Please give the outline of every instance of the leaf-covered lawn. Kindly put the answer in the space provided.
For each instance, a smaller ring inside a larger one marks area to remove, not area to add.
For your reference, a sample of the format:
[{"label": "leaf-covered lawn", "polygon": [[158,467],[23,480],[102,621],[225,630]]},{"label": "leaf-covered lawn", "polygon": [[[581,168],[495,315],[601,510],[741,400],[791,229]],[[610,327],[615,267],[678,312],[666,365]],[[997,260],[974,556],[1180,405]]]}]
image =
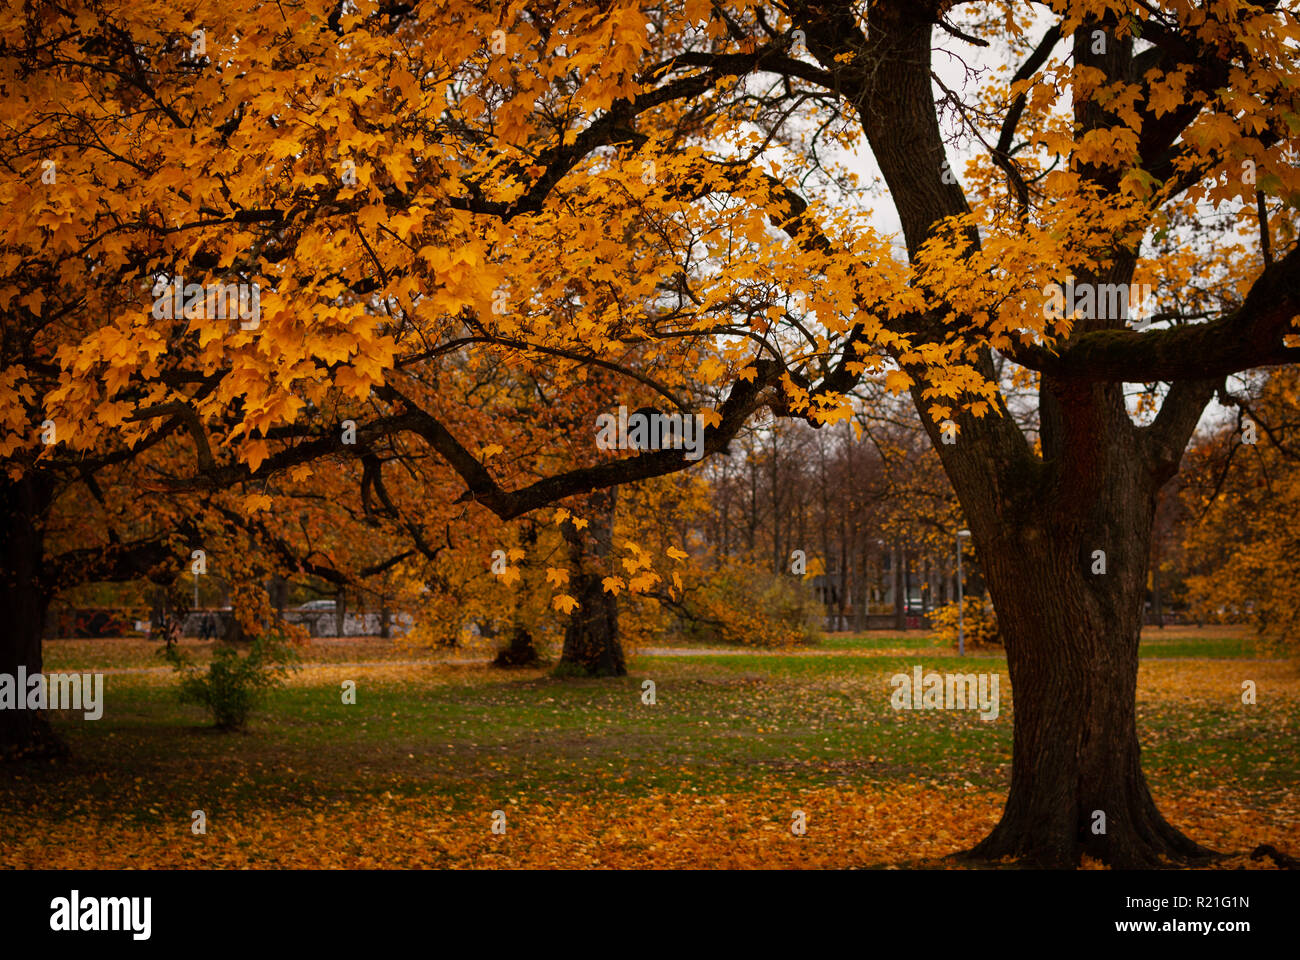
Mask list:
[{"label": "leaf-covered lawn", "polygon": [[[959,662],[918,639],[866,638],[860,645],[842,641],[819,653],[639,656],[623,680],[554,680],[544,670],[500,671],[479,665],[410,664],[428,655],[377,641],[309,646],[304,669],[260,711],[247,734],[218,734],[206,728],[201,710],[177,703],[174,678],[166,672],[113,673],[106,678],[106,715],[97,723],[61,716],[57,725],[74,750],[73,761],[0,772],[0,866],[837,866],[881,866],[929,863],[973,844],[996,822],[1009,775],[1013,700],[1002,658],[968,656],[961,671],[1001,674],[1001,715],[991,724],[963,711],[894,712],[888,678],[918,663],[944,673]],[[1294,748],[1300,712],[1300,670],[1293,661],[1167,654],[1162,650],[1142,662],[1138,703],[1146,769],[1165,815],[1203,842],[1225,851],[1246,851],[1263,842],[1300,853],[1300,768]],[[154,665],[147,644],[136,650],[118,640],[50,643],[46,670]],[[191,811],[206,811],[207,836],[190,833]],[[789,827],[794,810],[805,811],[807,834],[794,837]],[[357,705],[341,703],[342,681],[357,681]],[[1243,680],[1256,682],[1258,704],[1241,704]],[[506,812],[506,835],[490,832],[494,809]],[[655,680],[657,704],[641,703],[644,679]],[[1204,640],[1218,651],[1233,638]]]}]

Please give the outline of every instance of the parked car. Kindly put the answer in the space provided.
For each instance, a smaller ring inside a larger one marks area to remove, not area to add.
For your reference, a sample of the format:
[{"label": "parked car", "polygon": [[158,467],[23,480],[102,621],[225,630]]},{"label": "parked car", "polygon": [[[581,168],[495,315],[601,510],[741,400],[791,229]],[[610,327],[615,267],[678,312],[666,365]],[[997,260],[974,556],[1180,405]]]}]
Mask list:
[{"label": "parked car", "polygon": [[[286,620],[305,625],[311,637],[331,637],[340,632],[336,616],[338,603],[332,599],[318,599],[301,604],[286,612]],[[377,636],[381,634],[381,614],[375,611],[348,610],[344,618],[340,635],[346,637]],[[390,613],[390,635],[399,636],[407,632],[414,624],[413,616],[404,612]]]},{"label": "parked car", "polygon": [[310,636],[315,637],[331,635],[335,632],[335,612],[337,604],[336,600],[330,599],[317,599],[301,604],[296,608],[296,612],[301,615],[300,622],[306,624]]}]

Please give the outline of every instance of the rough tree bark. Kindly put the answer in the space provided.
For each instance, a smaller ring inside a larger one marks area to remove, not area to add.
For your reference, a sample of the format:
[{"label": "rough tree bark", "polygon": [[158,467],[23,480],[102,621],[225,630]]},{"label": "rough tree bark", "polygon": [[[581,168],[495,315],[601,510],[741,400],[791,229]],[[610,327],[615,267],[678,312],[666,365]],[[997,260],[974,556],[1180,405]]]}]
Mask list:
[{"label": "rough tree bark", "polygon": [[344,587],[340,584],[336,593],[334,614],[335,632],[335,636],[341,638],[345,635],[346,613],[346,608],[347,596]]},{"label": "rough tree bark", "polygon": [[1138,648],[1150,536],[1157,492],[1169,473],[1147,450],[1142,432],[1129,423],[1118,387],[1090,388],[1091,397],[1064,397],[1062,385],[1048,384],[1049,396],[1070,400],[1072,409],[1059,440],[1049,430],[1049,443],[1062,460],[1003,484],[1010,496],[999,504],[982,499],[980,483],[956,469],[988,589],[998,612],[1014,694],[1012,779],[1005,811],[995,830],[971,852],[986,858],[1015,857],[1041,866],[1072,867],[1083,853],[1120,868],[1146,867],[1209,853],[1174,829],[1156,809],[1142,771],[1136,717]]}]

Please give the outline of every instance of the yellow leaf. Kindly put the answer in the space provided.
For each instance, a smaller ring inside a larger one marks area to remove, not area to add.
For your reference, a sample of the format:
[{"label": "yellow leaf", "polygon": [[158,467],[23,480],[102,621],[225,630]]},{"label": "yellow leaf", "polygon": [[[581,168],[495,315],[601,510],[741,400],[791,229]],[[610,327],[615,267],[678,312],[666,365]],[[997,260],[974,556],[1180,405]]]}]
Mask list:
[{"label": "yellow leaf", "polygon": [[721,362],[714,358],[709,358],[702,363],[697,371],[697,375],[708,382],[713,382],[724,371],[725,367]]},{"label": "yellow leaf", "polygon": [[562,594],[554,596],[552,603],[553,609],[560,611],[567,614],[570,613],[579,606],[578,602],[575,598]]},{"label": "yellow leaf", "polygon": [[662,579],[659,575],[650,570],[648,570],[629,581],[628,586],[629,590],[636,592],[642,592],[649,589],[655,583]]},{"label": "yellow leaf", "polygon": [[902,393],[914,384],[912,378],[905,372],[901,370],[891,370],[886,374],[885,383],[886,388],[892,393]]},{"label": "yellow leaf", "polygon": [[251,440],[243,445],[242,451],[244,460],[251,471],[256,471],[263,461],[265,461],[269,454],[267,442],[260,440]]}]

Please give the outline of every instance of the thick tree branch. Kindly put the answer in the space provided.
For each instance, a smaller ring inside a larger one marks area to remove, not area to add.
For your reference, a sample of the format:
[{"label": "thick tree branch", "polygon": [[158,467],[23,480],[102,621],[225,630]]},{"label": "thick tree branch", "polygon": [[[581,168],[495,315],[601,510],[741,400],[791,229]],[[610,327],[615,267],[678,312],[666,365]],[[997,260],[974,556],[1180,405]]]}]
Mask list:
[{"label": "thick tree branch", "polygon": [[1012,359],[1026,367],[1057,377],[1101,381],[1144,383],[1215,378],[1257,367],[1300,361],[1300,348],[1286,347],[1282,338],[1291,333],[1300,333],[1292,324],[1300,314],[1300,245],[1262,272],[1241,307],[1230,315],[1211,322],[1143,332],[1129,329],[1095,330],[1081,335],[1057,355],[1042,347],[1019,346],[1007,352]]}]

